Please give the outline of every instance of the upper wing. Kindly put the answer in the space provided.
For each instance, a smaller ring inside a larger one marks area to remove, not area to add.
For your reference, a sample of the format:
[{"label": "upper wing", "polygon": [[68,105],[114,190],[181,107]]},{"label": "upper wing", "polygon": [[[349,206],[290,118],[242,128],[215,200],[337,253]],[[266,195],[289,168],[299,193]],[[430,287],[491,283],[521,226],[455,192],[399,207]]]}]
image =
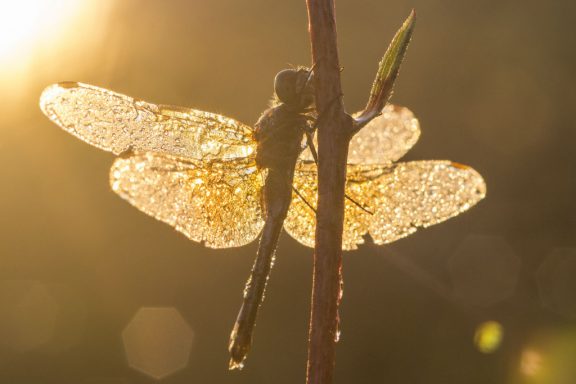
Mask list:
[{"label": "upper wing", "polygon": [[[349,200],[345,200],[345,214],[343,238],[343,249],[348,250],[353,249],[364,242],[362,236],[369,232],[375,243],[380,244],[392,242],[415,232],[418,227],[425,227],[441,222],[466,210],[475,204],[485,196],[485,185],[481,176],[471,168],[447,161],[417,161],[388,165],[349,165],[347,171],[346,194],[373,213],[368,213]],[[284,226],[287,232],[302,244],[313,247],[316,220],[315,213],[295,194]],[[315,167],[306,163],[299,163],[294,178],[294,186],[309,203],[315,205],[317,197],[316,171]]]},{"label": "upper wing", "polygon": [[40,106],[45,115],[65,130],[86,142],[104,150],[119,154],[130,149],[136,151],[147,151],[195,159],[225,159],[250,156],[255,152],[255,143],[252,137],[252,128],[232,119],[220,115],[187,108],[152,104],[104,89],[76,82],[65,82],[48,86],[43,92],[40,99]]},{"label": "upper wing", "polygon": [[[382,114],[373,119],[351,139],[349,148],[348,159],[348,164],[388,164],[398,160],[416,143],[420,135],[420,130],[419,123],[410,110],[404,107],[389,104],[382,110]],[[301,155],[301,159],[307,161],[313,160],[310,150],[306,149]]]},{"label": "upper wing", "polygon": [[396,161],[406,154],[414,145],[417,141],[420,135],[420,129],[419,122],[408,108],[389,104],[387,104],[380,115],[375,118],[364,127],[351,139],[350,144],[348,158],[348,163],[355,164],[387,164]]},{"label": "upper wing", "polygon": [[114,163],[110,172],[110,182],[113,190],[137,208],[150,215],[173,226],[192,240],[205,243],[208,247],[217,248],[241,246],[255,240],[264,225],[260,204],[260,193],[263,183],[263,177],[252,160],[246,158],[233,160],[208,162],[182,159],[151,153],[143,153],[119,158]]}]

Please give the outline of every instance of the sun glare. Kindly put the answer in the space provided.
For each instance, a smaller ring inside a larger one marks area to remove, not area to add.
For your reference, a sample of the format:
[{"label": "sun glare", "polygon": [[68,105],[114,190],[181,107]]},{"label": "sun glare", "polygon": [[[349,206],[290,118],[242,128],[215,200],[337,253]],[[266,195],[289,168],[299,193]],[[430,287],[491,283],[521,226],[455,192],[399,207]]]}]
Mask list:
[{"label": "sun glare", "polygon": [[0,4],[0,57],[3,59],[11,53],[19,49],[24,44],[30,40],[30,36],[35,32],[35,27],[34,22],[37,16],[37,10],[29,4],[32,1],[11,2],[5,1]]},{"label": "sun glare", "polygon": [[26,59],[32,52],[35,46],[44,39],[50,39],[63,30],[69,20],[73,19],[75,15],[86,3],[72,0],[57,0],[53,1],[37,0],[22,0],[14,1],[2,0],[0,4],[0,60],[3,64]]},{"label": "sun glare", "polygon": [[[43,75],[59,69],[49,63],[59,63],[66,59],[62,55],[70,52],[77,56],[89,50],[101,41],[103,29],[107,22],[110,9],[114,3],[112,0],[0,0],[0,98],[9,103],[15,103],[12,109],[19,107],[19,100],[30,95],[30,90],[40,81],[44,83]],[[69,65],[66,69],[71,70],[75,65]],[[38,62],[48,63],[39,67]]]}]

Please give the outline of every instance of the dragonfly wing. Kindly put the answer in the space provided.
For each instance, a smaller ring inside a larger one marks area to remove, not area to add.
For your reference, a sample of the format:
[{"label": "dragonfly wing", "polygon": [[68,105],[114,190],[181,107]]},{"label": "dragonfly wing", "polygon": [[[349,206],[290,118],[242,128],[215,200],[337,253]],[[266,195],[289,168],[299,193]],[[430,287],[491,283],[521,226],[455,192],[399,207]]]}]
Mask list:
[{"label": "dragonfly wing", "polygon": [[[389,164],[401,158],[417,141],[420,135],[420,130],[419,123],[410,110],[404,107],[389,104],[382,110],[382,114],[373,119],[351,139],[349,148],[348,159],[348,164]],[[307,149],[302,152],[301,159],[307,161],[313,160],[310,150]],[[317,142],[315,137],[315,144],[317,147]]]},{"label": "dragonfly wing", "polygon": [[[348,165],[347,171],[346,194],[357,203],[353,203],[350,199],[345,199],[345,215],[343,235],[343,250],[355,250],[358,245],[364,243],[363,237],[368,231],[372,217],[365,209],[370,210],[379,192],[378,186],[370,181],[386,172],[390,172],[390,167],[372,166]],[[314,210],[307,205],[304,199],[315,208],[317,199],[317,170],[315,164],[307,162],[298,162],[294,178],[294,186],[301,196],[294,192],[291,205],[284,226],[285,230],[294,238],[301,243],[309,247],[314,247],[315,237],[316,216]],[[358,204],[364,208],[359,207]]]},{"label": "dragonfly wing", "polygon": [[254,240],[260,232],[264,224],[260,203],[260,193],[263,183],[263,177],[252,160],[246,158],[233,160],[210,162],[184,159],[156,154],[148,152],[119,158],[114,163],[110,172],[110,182],[113,190],[123,198],[142,211],[174,227],[192,240],[205,243],[208,247],[215,248],[234,247],[246,244]]},{"label": "dragonfly wing", "polygon": [[354,136],[350,142],[348,158],[348,163],[355,164],[388,164],[396,161],[406,154],[415,144],[419,138],[420,134],[420,129],[419,122],[408,108],[389,104],[382,110],[382,114],[373,119]]},{"label": "dragonfly wing", "polygon": [[252,128],[232,119],[219,115],[193,109],[152,104],[101,88],[76,82],[66,82],[49,86],[43,92],[40,99],[40,106],[45,115],[62,128],[84,141],[101,149],[118,154],[130,150],[143,152],[147,151],[195,159],[224,159],[251,156],[255,150],[255,143],[252,136]]},{"label": "dragonfly wing", "polygon": [[[291,236],[302,244],[309,247],[314,247],[314,242],[316,220],[316,216],[315,212],[317,199],[317,186],[316,182],[317,172],[310,162],[297,162],[293,183],[293,187],[300,193],[300,197],[294,190],[290,207],[284,222],[284,228]],[[307,203],[313,206],[314,210],[306,204]]]},{"label": "dragonfly wing", "polygon": [[[414,233],[418,227],[427,227],[457,215],[473,206],[485,196],[486,186],[481,176],[472,168],[448,161],[417,161],[388,165],[357,165],[349,164],[347,168],[346,193],[355,203],[346,198],[343,238],[343,250],[356,249],[358,245],[364,243],[363,235],[369,233],[376,244],[389,243]],[[317,173],[315,165],[301,161],[297,166],[294,179],[294,185],[302,197],[294,194],[291,206],[284,227],[291,236],[306,246],[313,247],[316,221],[315,212],[303,202],[303,198],[315,207],[317,199]]]},{"label": "dragonfly wing", "polygon": [[383,174],[372,182],[378,190],[374,203],[376,210],[368,231],[376,244],[389,243],[414,233],[418,227],[426,227],[446,220],[461,213],[474,205],[484,197],[486,192],[486,187],[483,179],[476,171],[469,167],[448,161],[416,161],[395,164],[391,172]]}]

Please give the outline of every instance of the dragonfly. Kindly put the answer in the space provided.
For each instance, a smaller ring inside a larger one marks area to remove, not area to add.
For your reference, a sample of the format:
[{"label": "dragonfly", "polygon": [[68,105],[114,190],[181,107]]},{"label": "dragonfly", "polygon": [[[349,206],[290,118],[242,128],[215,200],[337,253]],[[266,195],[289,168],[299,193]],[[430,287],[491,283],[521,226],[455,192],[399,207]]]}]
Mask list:
[{"label": "dragonfly", "polygon": [[[314,98],[312,70],[303,67],[283,70],[275,77],[273,102],[253,127],[222,115],[189,108],[150,103],[102,88],[77,82],[64,82],[47,86],[40,98],[40,108],[48,118],[69,133],[94,146],[117,155],[110,171],[111,189],[141,211],[172,226],[190,239],[211,248],[240,247],[260,238],[257,255],[243,295],[243,302],[231,334],[229,349],[231,355],[230,368],[241,368],[252,342],[253,329],[274,259],[277,242],[282,229],[303,245],[313,248],[316,219],[317,173],[314,137],[315,125]],[[485,196],[486,188],[482,177],[470,167],[449,161],[398,161],[417,141],[420,135],[419,122],[408,108],[387,103],[350,141],[347,170],[345,213],[342,249],[355,250],[369,234],[375,244],[386,244],[408,236],[418,229],[441,222],[470,208]]]}]

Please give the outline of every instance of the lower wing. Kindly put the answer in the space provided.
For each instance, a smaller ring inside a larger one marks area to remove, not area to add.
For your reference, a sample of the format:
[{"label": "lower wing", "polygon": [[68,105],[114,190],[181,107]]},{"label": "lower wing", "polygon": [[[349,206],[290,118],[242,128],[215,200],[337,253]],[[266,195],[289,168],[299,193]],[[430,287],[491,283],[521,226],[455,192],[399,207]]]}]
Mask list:
[{"label": "lower wing", "polygon": [[[420,227],[427,227],[457,215],[473,206],[485,196],[486,188],[482,177],[472,168],[448,161],[416,161],[384,165],[348,165],[347,174],[346,193],[354,202],[349,199],[345,201],[345,214],[343,238],[343,250],[352,250],[364,242],[363,236],[369,233],[376,244],[389,243],[412,234]],[[294,186],[299,192],[301,197],[295,194],[284,227],[291,236],[306,246],[313,247],[316,221],[315,213],[303,200],[315,206],[317,198],[316,165],[300,162],[297,166],[294,179]]]},{"label": "lower wing", "polygon": [[259,234],[264,224],[260,203],[260,193],[263,183],[263,177],[252,160],[248,158],[214,161],[198,161],[151,153],[137,153],[131,156],[117,158],[110,171],[110,182],[113,190],[130,203],[147,214],[172,226],[192,240],[203,243],[212,248],[237,247],[252,242]]}]

